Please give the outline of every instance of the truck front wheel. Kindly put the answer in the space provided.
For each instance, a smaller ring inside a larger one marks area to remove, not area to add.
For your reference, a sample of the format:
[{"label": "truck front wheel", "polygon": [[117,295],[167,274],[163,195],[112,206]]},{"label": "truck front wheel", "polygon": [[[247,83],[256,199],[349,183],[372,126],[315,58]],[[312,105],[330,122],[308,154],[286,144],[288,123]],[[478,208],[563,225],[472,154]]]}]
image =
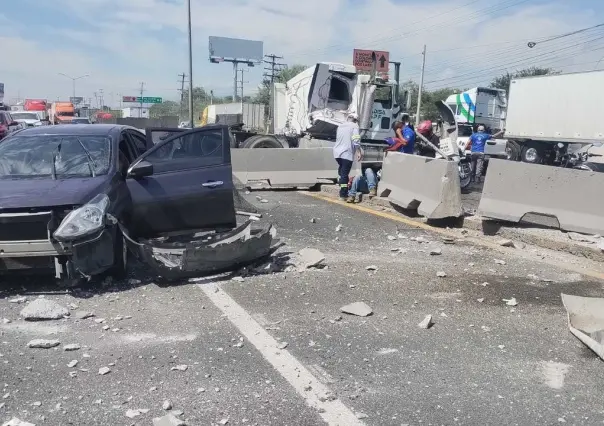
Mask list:
[{"label": "truck front wheel", "polygon": [[521,161],[527,163],[538,164],[542,164],[545,154],[545,149],[538,145],[532,144],[523,147],[521,153]]},{"label": "truck front wheel", "polygon": [[517,161],[520,159],[521,155],[521,148],[519,144],[517,142],[513,141],[508,141],[506,145],[506,149],[505,149],[507,157],[508,160],[513,161]]},{"label": "truck front wheel", "polygon": [[282,148],[284,147],[278,139],[271,135],[257,135],[249,138],[244,141],[241,147],[244,148]]}]

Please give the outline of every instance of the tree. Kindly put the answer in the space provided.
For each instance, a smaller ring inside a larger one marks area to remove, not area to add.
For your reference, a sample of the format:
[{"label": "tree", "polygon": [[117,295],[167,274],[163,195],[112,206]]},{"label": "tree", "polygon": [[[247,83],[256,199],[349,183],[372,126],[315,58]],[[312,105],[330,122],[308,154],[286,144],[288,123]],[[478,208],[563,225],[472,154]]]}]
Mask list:
[{"label": "tree", "polygon": [[506,90],[508,93],[510,85],[512,79],[524,77],[538,76],[554,74],[560,73],[551,68],[531,67],[526,69],[520,70],[513,73],[508,72],[496,78],[490,83],[489,87],[493,88]]},{"label": "tree", "polygon": [[159,104],[152,105],[149,109],[149,113],[150,117],[171,116],[179,114],[179,103],[172,101],[167,100]]},{"label": "tree", "polygon": [[[277,73],[274,81],[278,83],[285,83],[298,74],[308,68],[307,66],[297,64],[290,67],[284,68]],[[253,98],[253,103],[261,103],[269,106],[270,100],[270,85],[271,83],[269,79],[265,79],[262,84],[262,86],[257,93]]]}]

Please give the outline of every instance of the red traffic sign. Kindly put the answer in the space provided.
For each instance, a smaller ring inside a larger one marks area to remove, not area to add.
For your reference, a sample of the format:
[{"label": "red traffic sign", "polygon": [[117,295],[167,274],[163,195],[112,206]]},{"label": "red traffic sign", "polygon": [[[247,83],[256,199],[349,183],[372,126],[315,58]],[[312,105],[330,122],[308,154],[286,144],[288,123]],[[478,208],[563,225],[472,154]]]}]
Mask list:
[{"label": "red traffic sign", "polygon": [[133,96],[123,96],[122,98],[122,102],[137,102],[137,97]]},{"label": "red traffic sign", "polygon": [[385,51],[378,51],[368,50],[354,49],[353,56],[353,64],[358,70],[367,71],[371,71],[372,67],[373,59],[374,53],[377,63],[376,71],[379,73],[388,73],[389,69],[389,52]]}]

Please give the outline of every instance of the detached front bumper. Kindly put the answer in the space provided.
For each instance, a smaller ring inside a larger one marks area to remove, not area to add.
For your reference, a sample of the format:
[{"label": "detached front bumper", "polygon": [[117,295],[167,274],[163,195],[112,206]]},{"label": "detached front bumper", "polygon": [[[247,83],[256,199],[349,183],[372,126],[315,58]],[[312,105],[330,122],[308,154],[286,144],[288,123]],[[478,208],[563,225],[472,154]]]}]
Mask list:
[{"label": "detached front bumper", "polygon": [[187,278],[212,274],[234,270],[251,264],[270,255],[276,248],[276,228],[271,225],[258,230],[252,230],[251,221],[246,223],[230,231],[222,233],[209,233],[204,235],[202,239],[194,238],[187,242],[176,242],[136,241],[128,236],[126,232],[122,231],[130,249],[141,260],[152,267],[157,274],[167,279]]}]

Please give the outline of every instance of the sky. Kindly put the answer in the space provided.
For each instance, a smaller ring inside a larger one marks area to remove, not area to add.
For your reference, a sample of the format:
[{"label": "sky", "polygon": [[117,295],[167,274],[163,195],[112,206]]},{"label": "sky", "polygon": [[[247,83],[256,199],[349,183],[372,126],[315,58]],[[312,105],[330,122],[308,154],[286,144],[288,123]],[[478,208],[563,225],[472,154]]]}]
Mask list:
[{"label": "sky", "polygon": [[[604,22],[604,3],[600,0],[549,1],[537,0],[254,0],[192,0],[193,83],[222,96],[233,94],[233,65],[209,63],[208,36],[218,36],[264,41],[264,53],[282,56],[281,63],[311,65],[319,61],[352,63],[353,48],[390,51],[390,61],[402,61],[402,80],[420,80],[423,44],[427,46],[424,84],[430,89],[449,87],[466,88],[487,84],[494,76],[535,65],[553,67],[563,72],[604,68],[604,27],[552,40],[550,38]],[[143,82],[144,95],[174,100],[179,99],[180,73],[188,73],[187,9],[185,0],[0,0],[0,76],[5,85],[5,101],[27,98],[67,99],[72,93],[72,80],[59,73],[75,77],[89,75],[76,81],[76,95],[94,100],[102,91],[106,105],[117,107],[122,96],[138,96]],[[244,94],[255,94],[262,79],[263,66],[259,65],[244,72]],[[526,45],[530,40],[538,43],[531,49]]]}]

